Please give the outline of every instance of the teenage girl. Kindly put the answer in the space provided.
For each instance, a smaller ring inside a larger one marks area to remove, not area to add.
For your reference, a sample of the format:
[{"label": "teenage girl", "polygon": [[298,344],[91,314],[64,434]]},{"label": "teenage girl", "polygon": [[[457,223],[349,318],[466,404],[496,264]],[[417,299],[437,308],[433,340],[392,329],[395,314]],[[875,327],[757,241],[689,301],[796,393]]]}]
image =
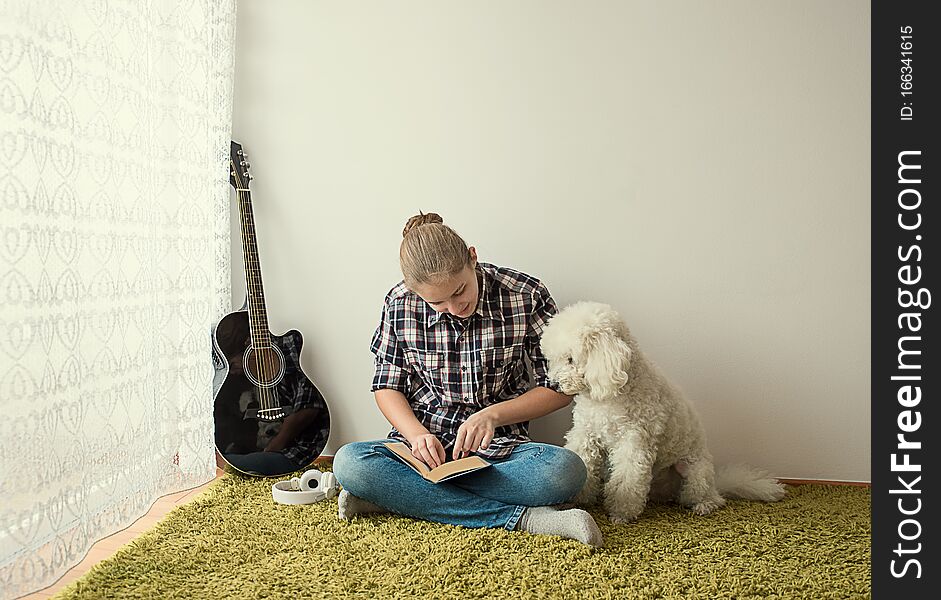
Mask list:
[{"label": "teenage girl", "polygon": [[[539,349],[540,334],[557,307],[546,287],[538,279],[511,269],[478,262],[476,252],[434,212],[411,217],[405,226],[400,251],[400,265],[404,279],[388,292],[371,346],[376,366],[372,387],[378,407],[393,427],[387,439],[350,443],[337,450],[333,470],[343,489],[339,497],[339,516],[345,520],[357,514],[388,511],[420,519],[469,527],[495,527],[561,536],[599,547],[603,538],[593,518],[584,510],[554,506],[570,501],[583,487],[587,469],[577,454],[555,445],[533,442],[528,436],[528,422],[568,405],[572,398],[559,393],[547,377],[547,361]],[[431,468],[473,453],[492,463],[489,467],[436,485],[398,461],[382,442],[406,441],[413,455]]]}]

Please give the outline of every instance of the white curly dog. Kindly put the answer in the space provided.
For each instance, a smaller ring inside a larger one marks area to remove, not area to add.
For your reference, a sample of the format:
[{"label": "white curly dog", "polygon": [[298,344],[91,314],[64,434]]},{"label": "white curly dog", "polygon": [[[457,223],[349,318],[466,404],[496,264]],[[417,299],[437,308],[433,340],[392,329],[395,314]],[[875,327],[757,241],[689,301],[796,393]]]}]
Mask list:
[{"label": "white curly dog", "polygon": [[565,447],[580,455],[588,469],[588,479],[574,502],[583,505],[596,504],[602,491],[604,507],[614,522],[634,521],[645,508],[648,499],[656,501],[675,500],[700,515],[705,515],[724,505],[726,497],[768,501],[779,501],[785,494],[784,486],[764,473],[742,465],[720,469],[717,477],[699,418],[678,388],[668,381],[644,355],[624,322],[610,305],[592,302],[578,302],[562,310],[550,320],[542,335],[541,348],[549,363],[549,378],[558,382],[563,393],[575,396],[572,428],[566,436]]}]

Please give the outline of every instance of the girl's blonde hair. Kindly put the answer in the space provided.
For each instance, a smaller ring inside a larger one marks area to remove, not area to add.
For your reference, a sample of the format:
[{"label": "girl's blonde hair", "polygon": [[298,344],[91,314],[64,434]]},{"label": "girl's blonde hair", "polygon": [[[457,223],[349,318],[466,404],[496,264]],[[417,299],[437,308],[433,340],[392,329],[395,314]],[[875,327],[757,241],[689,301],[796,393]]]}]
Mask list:
[{"label": "girl's blonde hair", "polygon": [[437,283],[458,273],[471,263],[471,257],[468,247],[462,238],[452,229],[443,223],[442,217],[435,213],[420,213],[408,219],[403,231],[403,240],[400,247],[400,264],[406,286],[412,289],[416,284]]}]

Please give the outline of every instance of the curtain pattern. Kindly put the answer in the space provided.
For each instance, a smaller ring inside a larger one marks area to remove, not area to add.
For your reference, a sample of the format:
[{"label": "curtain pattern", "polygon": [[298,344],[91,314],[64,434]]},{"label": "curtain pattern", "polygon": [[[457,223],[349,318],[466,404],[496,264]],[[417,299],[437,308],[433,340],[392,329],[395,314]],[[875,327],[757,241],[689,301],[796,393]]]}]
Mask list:
[{"label": "curtain pattern", "polygon": [[94,542],[124,527],[146,512],[158,496],[204,484],[215,474],[212,415],[211,325],[230,309],[228,153],[231,121],[235,19],[235,0],[0,0],[0,407],[4,425],[0,443],[0,598],[14,597],[49,585],[82,559]]}]

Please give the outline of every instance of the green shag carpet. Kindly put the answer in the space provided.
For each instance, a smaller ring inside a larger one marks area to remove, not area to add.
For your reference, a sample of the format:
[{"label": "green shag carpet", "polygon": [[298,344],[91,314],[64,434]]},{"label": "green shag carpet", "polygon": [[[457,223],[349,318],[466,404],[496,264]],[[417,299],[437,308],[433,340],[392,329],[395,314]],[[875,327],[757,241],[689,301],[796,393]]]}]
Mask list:
[{"label": "green shag carpet", "polygon": [[470,529],[389,515],[361,516],[350,522],[338,520],[336,498],[305,506],[277,505],[270,496],[271,480],[251,480],[227,474],[191,502],[172,511],[160,523],[61,591],[55,598],[223,599],[234,598],[683,598],[862,598],[870,596],[870,489],[857,487],[808,485],[789,487],[785,500],[775,504],[735,501],[710,516],[699,517],[675,505],[651,505],[634,524],[612,524],[600,507],[591,511],[604,534],[604,547],[596,549],[563,538],[496,529]]}]

